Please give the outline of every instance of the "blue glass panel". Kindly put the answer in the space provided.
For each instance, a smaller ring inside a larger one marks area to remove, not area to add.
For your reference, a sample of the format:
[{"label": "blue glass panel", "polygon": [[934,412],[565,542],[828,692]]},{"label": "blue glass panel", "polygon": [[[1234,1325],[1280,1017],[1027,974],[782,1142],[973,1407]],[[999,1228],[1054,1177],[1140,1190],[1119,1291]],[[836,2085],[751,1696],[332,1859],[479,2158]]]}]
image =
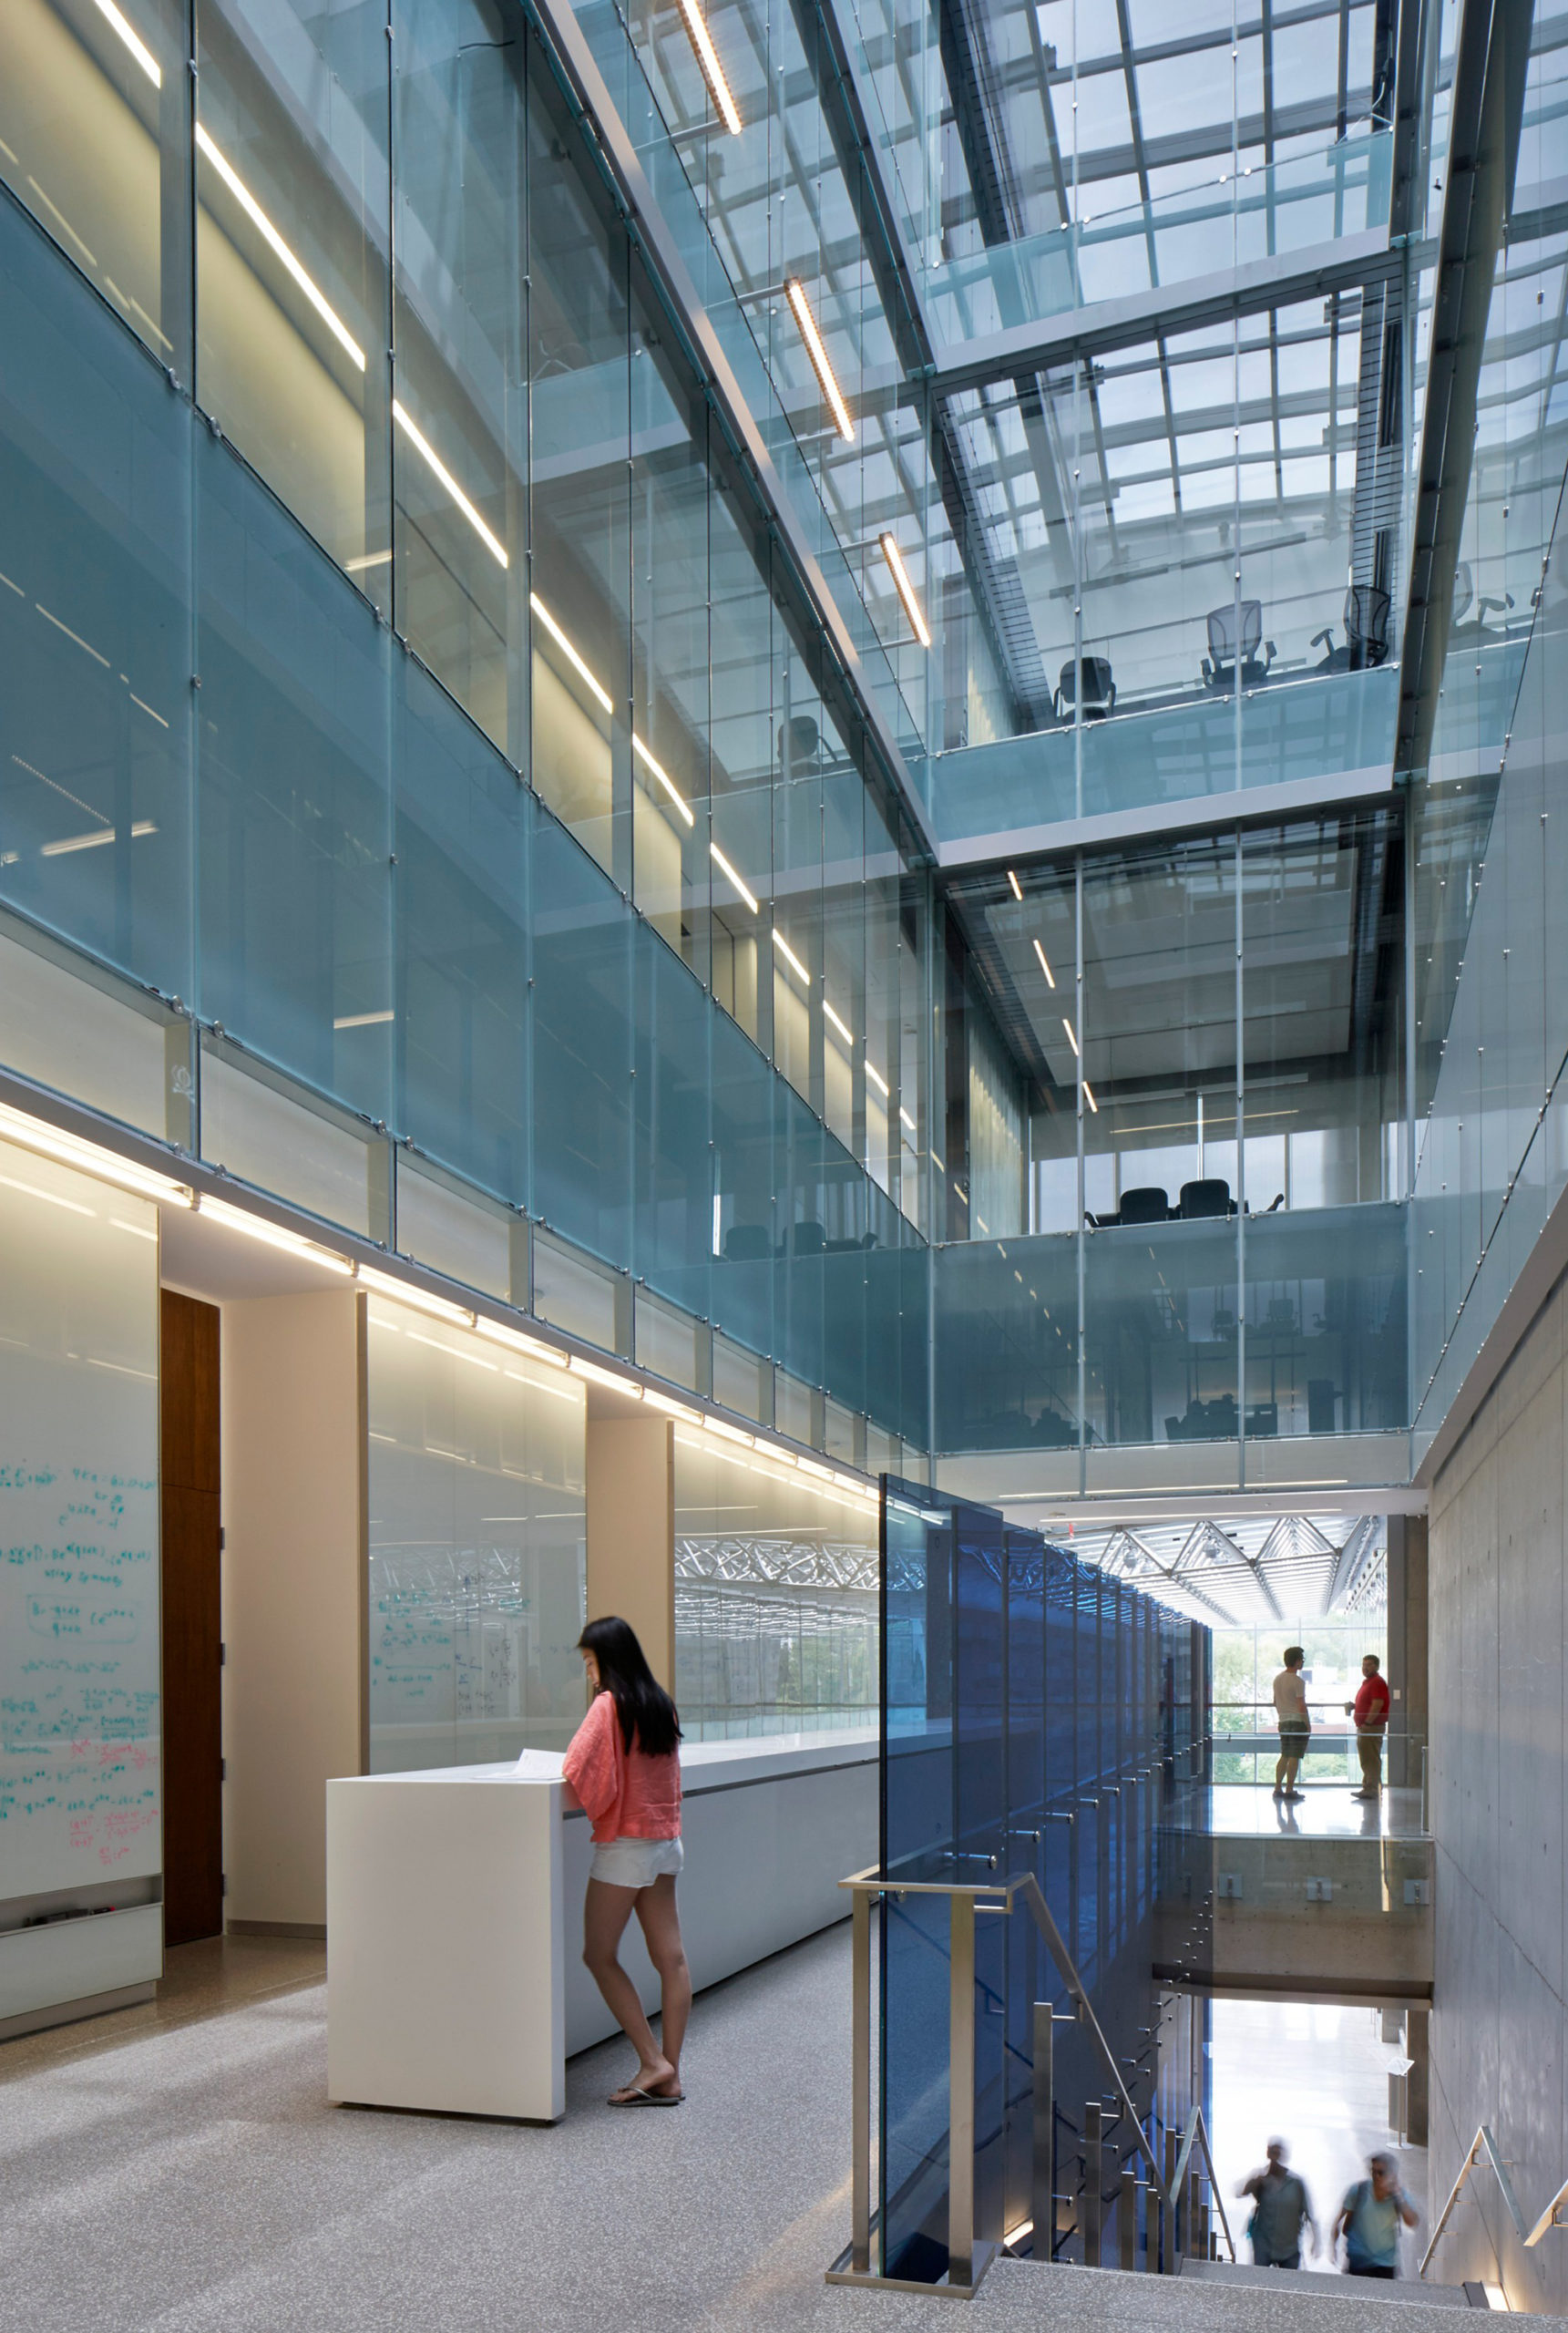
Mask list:
[{"label": "blue glass panel", "polygon": [[190,999],[193,992],[190,884],[189,407],[27,218],[0,197],[0,897],[152,985]]},{"label": "blue glass panel", "polygon": [[712,1269],[712,1319],[721,1329],[762,1353],[774,1351],[774,1291],[776,1230],[774,1166],[776,1121],[775,1080],[772,1068],[725,1012],[712,1013],[713,1191],[719,1205],[719,1257]]},{"label": "blue glass panel", "polygon": [[712,1154],[710,1140],[710,1028],[716,1016],[699,982],[664,942],[641,923],[635,936],[633,987],[637,1010],[633,1159],[635,1201],[632,1266],[636,1275],[701,1319],[711,1315],[713,1237]]},{"label": "blue glass panel", "polygon": [[631,1177],[632,962],[633,917],[619,892],[581,847],[548,812],[536,808],[530,856],[534,956],[534,1193],[541,1218],[617,1265],[629,1263]]},{"label": "blue glass panel", "polygon": [[402,659],[396,764],[397,1123],[424,1150],[516,1205],[528,1199],[527,793],[513,772],[412,659]]},{"label": "blue glass panel", "polygon": [[199,545],[199,793],[201,1011],[256,1051],[374,1119],[392,1117],[392,1027],[393,972],[391,953],[392,837],[389,734],[390,634],[300,529],[222,444],[200,430],[194,437]]},{"label": "blue glass panel", "polygon": [[824,1318],[825,1209],[829,1155],[836,1146],[799,1095],[781,1078],[774,1081],[779,1128],[780,1244],[775,1283],[776,1355],[791,1372],[810,1385],[825,1382]]},{"label": "blue glass panel", "polygon": [[1269,1214],[1249,1219],[1245,1229],[1247,1430],[1249,1435],[1395,1430],[1407,1426],[1407,1208],[1397,1203]]},{"label": "blue glass panel", "polygon": [[946,1451],[1003,1448],[1072,1449],[1078,1442],[1078,1245],[1076,1234],[1063,1233],[1017,1240],[950,1243],[935,1250],[938,1316],[943,1325],[935,1352],[938,1447]]}]

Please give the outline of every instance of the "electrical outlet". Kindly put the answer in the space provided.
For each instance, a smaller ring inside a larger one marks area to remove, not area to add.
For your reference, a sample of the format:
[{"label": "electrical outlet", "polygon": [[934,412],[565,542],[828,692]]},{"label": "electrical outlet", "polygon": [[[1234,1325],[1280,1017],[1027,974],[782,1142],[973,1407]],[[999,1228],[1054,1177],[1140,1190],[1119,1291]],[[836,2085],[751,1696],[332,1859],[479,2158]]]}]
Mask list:
[{"label": "electrical outlet", "polygon": [[1221,1900],[1242,1900],[1244,1893],[1241,1874],[1222,1872],[1217,1875],[1216,1894]]},{"label": "electrical outlet", "polygon": [[1430,1906],[1431,1900],[1431,1882],[1427,1879],[1407,1879],[1404,1884],[1403,1899],[1406,1906]]},{"label": "electrical outlet", "polygon": [[1305,1882],[1307,1900],[1310,1902],[1332,1902],[1335,1885],[1332,1878],[1325,1876],[1308,1876]]}]

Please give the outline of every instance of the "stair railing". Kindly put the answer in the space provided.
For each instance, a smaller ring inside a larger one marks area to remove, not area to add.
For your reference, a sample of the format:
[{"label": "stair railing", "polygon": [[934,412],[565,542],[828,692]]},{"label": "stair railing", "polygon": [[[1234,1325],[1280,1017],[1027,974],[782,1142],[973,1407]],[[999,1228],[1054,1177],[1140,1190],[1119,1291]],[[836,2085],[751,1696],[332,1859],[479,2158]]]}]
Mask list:
[{"label": "stair railing", "polygon": [[1470,2175],[1484,2157],[1496,2177],[1503,2202],[1519,2241],[1526,2248],[1535,2248],[1550,2230],[1568,2225],[1560,2215],[1568,2208],[1568,2179],[1560,2187],[1533,2225],[1529,2225],[1520,2206],[1507,2164],[1488,2125],[1480,2125],[1435,2225],[1417,2275],[1423,2278]]},{"label": "stair railing", "polygon": [[[933,2290],[886,2276],[872,2198],[872,2026],[871,1908],[884,1898],[918,1895],[947,1897],[949,1908],[948,2269],[939,2288],[951,2295],[972,2297],[998,2246],[977,2236],[975,2224],[976,1912],[1009,1915],[1021,1900],[1048,1948],[1084,2030],[1105,2068],[1138,2153],[1147,2161],[1150,2191],[1160,2199],[1166,2235],[1161,2252],[1167,2274],[1179,2270],[1181,2213],[1196,2152],[1204,2164],[1231,2260],[1237,2259],[1201,2108],[1194,2106],[1178,2149],[1173,2131],[1167,2133],[1167,2164],[1162,2166],[1077,1968],[1032,1871],[1003,1880],[966,1884],[907,1880],[870,1869],[841,1881],[852,1900],[852,2156],[850,2247],[827,2272],[829,2282],[880,2284],[887,2288]],[[1054,2112],[1050,2003],[1034,2008],[1031,2200],[1035,2228],[1048,2233],[1054,2222]],[[1197,2205],[1187,2197],[1186,2219],[1190,2248]]]}]

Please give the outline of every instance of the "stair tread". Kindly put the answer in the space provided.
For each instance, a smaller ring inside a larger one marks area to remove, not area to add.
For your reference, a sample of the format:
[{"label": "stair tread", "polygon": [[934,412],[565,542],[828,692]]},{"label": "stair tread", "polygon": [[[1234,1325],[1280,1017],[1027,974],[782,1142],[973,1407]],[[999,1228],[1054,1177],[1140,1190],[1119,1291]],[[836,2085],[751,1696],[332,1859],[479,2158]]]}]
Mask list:
[{"label": "stair tread", "polygon": [[[974,2306],[1005,2320],[1049,2321],[1058,2333],[1377,2333],[1390,2305],[1400,2308],[1399,2333],[1422,2333],[1423,2320],[1430,2320],[1430,2333],[1445,2333],[1451,2307],[1469,2306],[1461,2287],[1423,2287],[1413,2278],[1394,2282],[1211,2264],[1192,2264],[1193,2273],[1177,2277],[1003,2258],[993,2264]],[[1532,2318],[1543,2333],[1568,2333],[1568,2319]]]}]

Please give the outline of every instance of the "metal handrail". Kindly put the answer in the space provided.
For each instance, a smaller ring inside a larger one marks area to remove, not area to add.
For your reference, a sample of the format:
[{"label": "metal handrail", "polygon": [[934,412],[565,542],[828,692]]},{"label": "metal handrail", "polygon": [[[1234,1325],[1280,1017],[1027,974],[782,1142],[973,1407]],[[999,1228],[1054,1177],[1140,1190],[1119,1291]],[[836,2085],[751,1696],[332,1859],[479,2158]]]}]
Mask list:
[{"label": "metal handrail", "polygon": [[[1100,2057],[1151,2175],[1149,2184],[1171,2216],[1173,2235],[1194,2145],[1199,2147],[1232,2262],[1237,2259],[1201,2108],[1194,2106],[1169,2179],[1163,2173],[1081,1978],[1032,1871],[989,1882],[961,1883],[903,1880],[893,1872],[870,1867],[838,1883],[853,1895],[853,1957],[852,2049],[855,2056],[852,2124],[852,2276],[866,2276],[870,2267],[870,1987],[869,1915],[872,1899],[914,1895],[948,1897],[952,1918],[950,2038],[949,2253],[955,2290],[972,2290],[979,2279],[973,2229],[972,2091],[974,2063],[972,2020],[975,1913],[981,1909],[1010,1915],[1016,1898],[1025,1902]],[[960,1999],[968,1999],[967,2046],[960,2039]],[[967,2119],[971,2134],[968,2150],[955,2142]],[[966,2090],[971,2092],[966,2117],[961,2102]]]},{"label": "metal handrail", "polygon": [[1532,2226],[1528,2228],[1505,2163],[1488,2125],[1480,2125],[1437,2222],[1417,2275],[1422,2279],[1469,2176],[1483,2153],[1496,2176],[1504,2204],[1519,2240],[1525,2248],[1534,2248],[1551,2229],[1567,2225],[1558,2215],[1568,2207],[1568,2180],[1564,2181]]}]

